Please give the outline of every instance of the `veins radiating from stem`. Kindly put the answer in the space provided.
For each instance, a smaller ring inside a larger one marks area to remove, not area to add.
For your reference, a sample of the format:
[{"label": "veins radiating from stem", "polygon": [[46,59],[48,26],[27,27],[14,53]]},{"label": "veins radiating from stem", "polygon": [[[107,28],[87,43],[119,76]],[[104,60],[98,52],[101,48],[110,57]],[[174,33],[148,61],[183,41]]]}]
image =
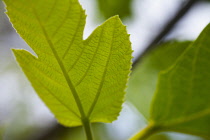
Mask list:
[{"label": "veins radiating from stem", "polygon": [[81,116],[81,120],[83,124],[85,131],[87,139],[88,140],[93,140],[92,132],[91,127],[90,121],[89,120],[85,114],[84,110],[83,109],[82,105],[76,90],[75,87],[74,87],[72,82],[68,75],[68,73],[65,68],[62,61],[59,57],[56,50],[55,49],[53,44],[48,36],[48,35],[40,19],[39,18],[39,17],[34,7],[32,7],[35,17],[36,17],[39,24],[45,36],[50,48],[51,48],[52,51],[55,57],[56,58],[59,65],[68,84],[69,88],[71,91],[73,95],[79,111]]}]

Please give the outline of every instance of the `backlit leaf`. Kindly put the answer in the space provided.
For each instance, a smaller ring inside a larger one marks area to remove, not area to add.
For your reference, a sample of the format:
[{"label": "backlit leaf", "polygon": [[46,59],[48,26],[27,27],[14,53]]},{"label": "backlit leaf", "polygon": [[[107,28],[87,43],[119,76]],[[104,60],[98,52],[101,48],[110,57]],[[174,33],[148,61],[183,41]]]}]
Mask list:
[{"label": "backlit leaf", "polygon": [[50,109],[61,124],[68,126],[75,126],[82,125],[82,121],[87,119],[91,122],[111,122],[116,119],[121,109],[125,92],[124,93],[131,65],[131,46],[125,26],[121,22],[118,16],[112,17],[100,26],[85,40],[83,40],[83,33],[86,16],[84,11],[77,0],[5,0],[7,7],[7,13],[16,30],[34,51],[37,57],[25,50],[13,50],[17,60],[36,91],[40,97]]}]

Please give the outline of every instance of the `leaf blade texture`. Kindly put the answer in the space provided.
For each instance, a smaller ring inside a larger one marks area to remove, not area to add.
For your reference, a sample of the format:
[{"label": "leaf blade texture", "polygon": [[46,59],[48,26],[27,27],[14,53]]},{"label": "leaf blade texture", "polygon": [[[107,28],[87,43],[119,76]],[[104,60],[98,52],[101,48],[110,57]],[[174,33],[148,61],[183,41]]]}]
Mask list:
[{"label": "leaf blade texture", "polygon": [[38,57],[36,57],[24,50],[13,50],[17,60],[34,88],[40,97],[54,114],[60,123],[67,126],[75,126],[82,125],[82,120],[86,118],[93,122],[110,122],[116,119],[121,109],[127,80],[131,65],[131,44],[125,27],[117,16],[111,18],[100,26],[85,40],[83,40],[83,33],[86,16],[84,11],[77,0],[65,0],[61,1],[53,0],[18,0],[20,1],[5,0],[7,7],[7,13],[13,25],[22,38],[25,40],[34,51]]},{"label": "leaf blade texture", "polygon": [[208,25],[203,31],[195,42],[192,43],[189,47],[173,66],[159,75],[159,79],[156,93],[151,113],[151,120],[163,130],[180,132],[185,133],[196,135],[209,138],[210,136],[210,124],[209,126],[210,118],[210,93],[209,95],[210,88],[209,84],[210,80],[209,72],[210,64],[208,60],[210,59],[209,50],[210,42],[209,38],[210,32],[210,25]]}]

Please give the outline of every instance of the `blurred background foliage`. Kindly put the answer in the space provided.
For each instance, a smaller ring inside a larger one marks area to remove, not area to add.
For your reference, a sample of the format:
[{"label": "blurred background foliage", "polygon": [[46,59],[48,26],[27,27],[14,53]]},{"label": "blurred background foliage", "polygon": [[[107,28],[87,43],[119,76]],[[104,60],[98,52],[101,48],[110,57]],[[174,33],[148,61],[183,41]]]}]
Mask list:
[{"label": "blurred background foliage", "polygon": [[180,42],[175,41],[171,41],[171,42],[164,43],[158,46],[157,49],[152,50],[150,53],[142,58],[141,63],[138,64],[137,68],[138,70],[133,71],[132,75],[129,81],[127,92],[128,92],[127,96],[127,100],[132,103],[147,120],[149,119],[150,107],[152,100],[156,87],[159,72],[166,69],[171,66],[182,53],[188,46],[191,42],[190,41]]},{"label": "blurred background foliage", "polygon": [[122,19],[126,19],[124,18],[131,17],[132,15],[132,9],[131,11],[132,0],[96,0],[98,8],[98,11],[99,9],[101,15],[106,19],[112,17],[110,16],[118,15]]},{"label": "blurred background foliage", "polygon": [[[163,70],[170,66],[183,52],[190,42],[185,40],[194,40],[202,30],[210,22],[210,4],[209,0],[174,0],[170,1],[166,0],[88,0],[80,0],[80,1],[88,16],[84,37],[85,38],[103,21],[112,16],[118,14],[127,26],[128,31],[131,35],[132,46],[134,50],[134,61],[140,54],[141,56],[132,72],[127,91],[126,99],[121,114],[118,119],[111,124],[105,124],[99,123],[93,124],[94,133],[96,140],[126,140],[140,130],[145,127],[149,116],[149,108],[152,100],[159,71]],[[53,116],[38,97],[16,63],[10,49],[13,48],[22,48],[33,52],[28,46],[17,34],[13,28],[4,12],[5,10],[2,1],[0,0],[0,140],[85,140],[82,127],[68,128],[59,125],[56,121]],[[204,140],[198,137],[176,133],[159,133],[149,138],[149,140]],[[188,3],[193,1],[197,1],[189,7],[178,20],[174,22],[174,26],[170,27],[167,32],[160,36],[161,31],[166,28],[171,19],[177,17],[177,12]],[[143,51],[146,47],[151,47],[151,42],[159,36],[159,37],[153,45],[157,48],[144,55],[141,55]]]}]

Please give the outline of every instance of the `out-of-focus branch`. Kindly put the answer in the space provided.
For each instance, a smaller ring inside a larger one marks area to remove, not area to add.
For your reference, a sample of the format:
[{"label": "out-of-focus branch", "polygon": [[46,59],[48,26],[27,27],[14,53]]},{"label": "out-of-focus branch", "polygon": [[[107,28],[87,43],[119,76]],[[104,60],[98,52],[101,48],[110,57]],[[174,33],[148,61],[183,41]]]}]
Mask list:
[{"label": "out-of-focus branch", "polygon": [[194,5],[200,0],[189,0],[186,2],[184,2],[183,6],[177,10],[177,12],[174,17],[171,18],[168,22],[169,23],[166,23],[164,27],[159,33],[149,44],[143,52],[143,53],[140,54],[135,60],[133,64],[133,69],[134,69],[139,61],[141,61],[141,58],[151,50],[155,48],[166,36],[170,33],[181,18],[194,6],[192,5]]},{"label": "out-of-focus branch", "polygon": [[[133,69],[134,69],[139,61],[141,61],[141,58],[147,53],[151,50],[155,48],[164,38],[165,36],[171,32],[176,24],[191,8],[198,0],[188,0],[178,11],[172,19],[167,23],[166,23],[164,27],[156,37],[151,41],[142,54],[140,54],[134,62],[133,65]],[[54,136],[59,133],[69,130],[62,126],[58,124],[55,125],[55,126],[48,131],[45,132],[41,135],[37,137],[32,139],[33,140],[48,140],[53,139]]]}]

